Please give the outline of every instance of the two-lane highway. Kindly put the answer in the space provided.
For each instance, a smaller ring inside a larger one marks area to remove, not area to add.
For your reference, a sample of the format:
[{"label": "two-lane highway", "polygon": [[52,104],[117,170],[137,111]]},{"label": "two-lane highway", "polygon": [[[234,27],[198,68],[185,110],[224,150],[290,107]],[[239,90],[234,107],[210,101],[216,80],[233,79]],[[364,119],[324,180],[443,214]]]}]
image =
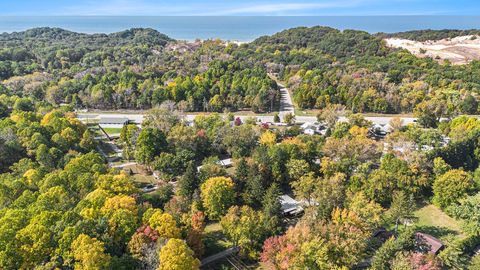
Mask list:
[{"label": "two-lane highway", "polygon": [[[78,113],[77,116],[78,119],[84,122],[95,120],[95,121],[101,118],[126,118],[135,123],[140,124],[142,123],[144,118],[144,114],[140,113],[136,114],[129,113],[107,112],[101,113]],[[392,116],[366,117],[364,118],[376,124],[384,125],[389,123],[396,116]],[[265,122],[273,122],[273,116],[257,115],[235,115],[235,117],[239,117],[243,121],[248,118],[255,117],[258,121]],[[305,123],[307,122],[312,123],[317,121],[316,117],[312,116],[296,116],[296,123]],[[413,123],[416,118],[410,117],[401,117],[404,125],[408,124]],[[197,115],[187,114],[184,119],[188,121],[193,121]],[[347,117],[340,117],[338,121],[347,121]]]}]

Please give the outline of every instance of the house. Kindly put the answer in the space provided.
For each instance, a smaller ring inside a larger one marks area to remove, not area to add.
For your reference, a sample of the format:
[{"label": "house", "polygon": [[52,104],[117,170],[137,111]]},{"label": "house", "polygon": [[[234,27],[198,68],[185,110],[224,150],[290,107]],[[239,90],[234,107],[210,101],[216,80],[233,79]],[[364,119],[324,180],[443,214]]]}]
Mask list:
[{"label": "house", "polygon": [[415,235],[415,239],[416,243],[420,246],[425,247],[428,252],[436,255],[437,254],[444,248],[444,244],[438,239],[428,234],[417,232]]},{"label": "house", "polygon": [[[227,168],[233,166],[233,163],[231,158],[227,158],[229,159],[225,159],[217,161],[216,164],[217,164],[221,166]],[[201,172],[200,171],[203,166],[197,166],[197,172]]]},{"label": "house", "polygon": [[318,134],[325,135],[327,130],[327,128],[322,124],[318,122],[311,123],[307,122],[300,126],[303,131],[304,134],[309,135],[313,135]]},{"label": "house", "polygon": [[124,126],[125,125],[129,124],[129,119],[125,117],[100,117],[99,120],[99,126],[103,128],[120,128]]},{"label": "house", "polygon": [[222,160],[221,159],[218,163],[219,165],[223,165],[222,166],[227,168],[232,166],[233,164],[232,159],[230,158]]},{"label": "house", "polygon": [[302,213],[304,209],[301,205],[301,202],[297,201],[288,195],[283,195],[279,196],[279,199],[281,206],[282,213],[285,215],[289,215],[293,216]]}]

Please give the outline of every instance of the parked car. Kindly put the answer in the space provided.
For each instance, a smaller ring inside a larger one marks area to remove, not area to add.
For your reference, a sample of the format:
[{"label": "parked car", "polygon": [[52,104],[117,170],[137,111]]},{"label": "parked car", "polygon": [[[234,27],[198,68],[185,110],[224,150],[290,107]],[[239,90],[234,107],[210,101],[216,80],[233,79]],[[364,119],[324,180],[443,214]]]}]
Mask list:
[{"label": "parked car", "polygon": [[143,188],[142,189],[143,192],[147,193],[155,191],[157,188],[157,186],[153,184],[149,184]]}]

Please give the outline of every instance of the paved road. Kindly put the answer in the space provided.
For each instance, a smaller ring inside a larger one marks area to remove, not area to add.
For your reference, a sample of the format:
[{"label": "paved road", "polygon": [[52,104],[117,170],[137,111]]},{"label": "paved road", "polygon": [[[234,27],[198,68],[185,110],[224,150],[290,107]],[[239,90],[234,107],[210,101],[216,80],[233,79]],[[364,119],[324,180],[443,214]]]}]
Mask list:
[{"label": "paved road", "polygon": [[280,108],[279,115],[281,119],[282,120],[283,120],[285,115],[289,113],[294,114],[294,107],[291,96],[288,90],[285,86],[278,82],[276,83],[281,87],[280,92],[281,96],[280,97]]},{"label": "paved road", "polygon": [[[113,113],[77,113],[77,118],[85,122],[88,122],[88,120],[97,120],[100,118],[118,118],[127,118],[131,121],[140,124],[142,123],[144,116],[143,114],[126,114],[111,112]],[[384,125],[389,123],[393,116],[380,116],[378,117],[364,117],[368,120],[376,124]],[[296,116],[296,123],[303,123],[307,122],[311,123],[316,122],[316,117],[312,116]],[[273,122],[273,116],[255,116],[259,121],[264,122]],[[416,118],[410,117],[402,117],[403,123],[405,125],[413,123]],[[196,115],[186,115],[185,119],[192,122]],[[236,116],[243,120],[250,118],[253,116],[237,115]],[[346,117],[340,117],[339,121],[347,121]]]}]

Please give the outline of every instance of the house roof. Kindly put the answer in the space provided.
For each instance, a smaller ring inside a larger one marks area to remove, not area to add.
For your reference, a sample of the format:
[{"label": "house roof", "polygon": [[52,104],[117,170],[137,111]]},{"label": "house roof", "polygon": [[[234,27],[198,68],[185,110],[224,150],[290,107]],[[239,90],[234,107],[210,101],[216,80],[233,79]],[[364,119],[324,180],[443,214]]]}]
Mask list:
[{"label": "house roof", "polygon": [[287,195],[280,195],[279,198],[281,205],[281,210],[282,210],[284,214],[295,214],[300,212],[304,210],[303,209],[300,205],[301,203],[298,201]]},{"label": "house roof", "polygon": [[437,254],[444,246],[443,242],[442,242],[438,239],[428,234],[417,232],[415,235],[416,242],[421,245],[425,245],[429,248],[429,252],[434,253],[432,254]]},{"label": "house roof", "polygon": [[220,160],[218,163],[223,166],[227,166],[227,167],[232,165],[233,163],[231,158],[227,158],[229,159]]},{"label": "house roof", "polygon": [[[217,164],[224,167],[229,167],[233,165],[233,162],[231,158],[227,158],[229,159],[225,159],[217,161],[216,164]],[[200,170],[203,166],[202,164],[201,166],[197,166],[197,172],[200,172]]]},{"label": "house roof", "polygon": [[118,117],[120,118],[114,117],[104,117],[106,118],[101,117],[99,120],[99,124],[118,124],[122,125],[128,123],[129,119],[125,117]]}]

